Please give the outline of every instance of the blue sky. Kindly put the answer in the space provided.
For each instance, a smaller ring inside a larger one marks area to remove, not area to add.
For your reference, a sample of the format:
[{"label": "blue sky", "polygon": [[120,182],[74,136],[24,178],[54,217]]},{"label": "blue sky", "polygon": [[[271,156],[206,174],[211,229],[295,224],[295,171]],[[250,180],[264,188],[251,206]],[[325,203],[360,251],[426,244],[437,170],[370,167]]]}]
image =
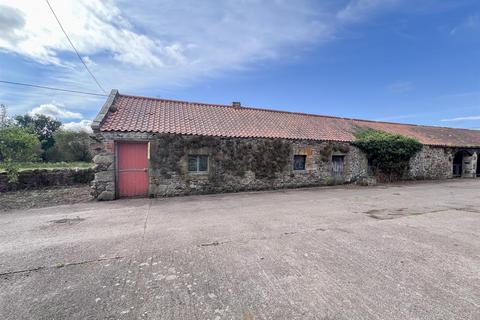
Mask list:
[{"label": "blue sky", "polygon": [[[81,55],[106,90],[117,88],[122,93],[225,104],[240,100],[245,105],[302,112],[379,120],[480,129],[480,2],[476,0],[415,1],[409,0],[341,0],[322,1],[252,0],[197,1],[193,0],[133,1],[68,1],[50,0],[51,4]],[[14,81],[94,92],[101,92],[77,58],[44,1],[0,0],[0,80]],[[102,105],[104,98],[74,95],[0,84],[0,102],[8,106],[10,115],[28,112],[52,115],[69,124],[72,129],[86,126]]]}]

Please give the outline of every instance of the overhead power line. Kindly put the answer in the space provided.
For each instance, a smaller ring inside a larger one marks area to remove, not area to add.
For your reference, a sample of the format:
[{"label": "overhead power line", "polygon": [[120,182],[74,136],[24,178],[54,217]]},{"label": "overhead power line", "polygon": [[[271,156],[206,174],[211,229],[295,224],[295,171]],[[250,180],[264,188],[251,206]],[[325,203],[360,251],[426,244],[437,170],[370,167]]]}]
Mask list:
[{"label": "overhead power line", "polygon": [[67,33],[63,27],[55,12],[50,4],[48,0],[45,0],[55,18],[59,25],[69,42],[79,59],[81,61],[85,68],[91,76],[101,90],[106,94],[106,93],[105,89],[101,86],[99,82],[94,75],[90,70],[80,55],[77,49],[76,49]]},{"label": "overhead power line", "polygon": [[109,95],[106,94],[101,94],[88,92],[82,91],[74,90],[59,88],[52,87],[39,85],[31,84],[16,82],[1,80],[0,79],[0,83],[23,86],[38,88],[65,92],[71,93],[88,95],[95,96],[100,96],[104,97]]}]

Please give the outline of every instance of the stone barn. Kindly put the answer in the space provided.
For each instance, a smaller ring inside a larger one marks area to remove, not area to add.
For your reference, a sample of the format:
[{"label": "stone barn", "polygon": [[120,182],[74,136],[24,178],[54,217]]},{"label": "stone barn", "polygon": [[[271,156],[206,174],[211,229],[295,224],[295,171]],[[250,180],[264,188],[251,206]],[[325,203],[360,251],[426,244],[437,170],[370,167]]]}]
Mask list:
[{"label": "stone barn", "polygon": [[366,155],[354,145],[356,128],[369,128],[416,138],[423,145],[422,149],[412,158],[404,179],[443,179],[457,177],[473,178],[479,175],[477,156],[480,149],[480,131],[361,120],[245,107],[238,103],[230,105],[220,105],[124,95],[113,89],[93,123],[96,172],[92,188],[95,197],[100,200],[110,200],[121,197],[142,196],[154,197],[204,193],[227,192],[326,185],[360,181],[368,178],[369,166]]}]

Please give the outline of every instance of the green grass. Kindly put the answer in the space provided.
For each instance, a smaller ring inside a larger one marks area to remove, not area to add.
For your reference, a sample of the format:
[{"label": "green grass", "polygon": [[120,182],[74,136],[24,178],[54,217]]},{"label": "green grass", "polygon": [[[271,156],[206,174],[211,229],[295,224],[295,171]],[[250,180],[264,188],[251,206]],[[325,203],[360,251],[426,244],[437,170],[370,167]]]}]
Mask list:
[{"label": "green grass", "polygon": [[[19,171],[22,171],[36,169],[51,169],[49,170],[58,169],[68,169],[85,168],[89,168],[93,167],[93,163],[87,162],[58,162],[54,163],[38,162],[27,162],[25,163],[18,163]],[[0,172],[4,171],[0,162]]]}]

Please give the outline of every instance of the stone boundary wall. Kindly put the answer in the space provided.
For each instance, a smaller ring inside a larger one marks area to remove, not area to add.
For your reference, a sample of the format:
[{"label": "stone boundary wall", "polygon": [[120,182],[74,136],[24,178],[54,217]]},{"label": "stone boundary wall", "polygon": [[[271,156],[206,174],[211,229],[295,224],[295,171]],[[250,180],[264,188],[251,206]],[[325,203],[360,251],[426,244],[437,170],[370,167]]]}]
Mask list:
[{"label": "stone boundary wall", "polygon": [[18,182],[14,184],[9,183],[7,175],[5,172],[0,173],[0,192],[4,192],[11,191],[29,189],[40,189],[45,187],[58,186],[65,186],[79,184],[89,184],[94,178],[94,171],[91,167],[87,169],[55,169],[51,170],[43,169],[28,170],[19,172]]}]

